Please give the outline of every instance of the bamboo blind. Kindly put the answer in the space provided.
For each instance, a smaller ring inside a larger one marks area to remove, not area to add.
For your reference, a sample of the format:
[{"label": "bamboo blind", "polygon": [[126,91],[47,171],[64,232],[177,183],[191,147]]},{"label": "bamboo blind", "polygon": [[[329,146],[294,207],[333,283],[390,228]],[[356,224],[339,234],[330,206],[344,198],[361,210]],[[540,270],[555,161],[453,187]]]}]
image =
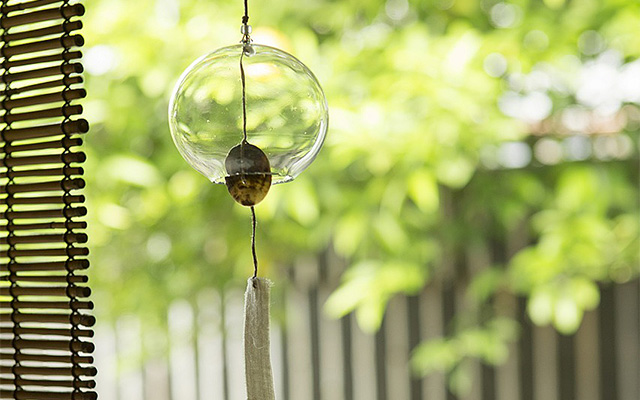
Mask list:
[{"label": "bamboo blind", "polygon": [[2,98],[0,102],[1,151],[0,180],[1,211],[0,240],[0,399],[30,399],[73,400],[96,399],[92,352],[95,346],[87,340],[92,337],[95,318],[87,313],[94,305],[86,299],[90,294],[86,275],[82,272],[88,268],[85,227],[86,223],[77,219],[85,215],[84,198],[78,191],[84,187],[82,163],[86,156],[77,148],[83,143],[79,135],[88,132],[88,122],[78,117],[82,112],[82,107],[75,103],[87,93],[77,86],[82,83],[81,53],[77,49],[85,42],[78,32],[83,26],[78,18],[85,13],[82,4],[70,4],[69,0],[0,0]]}]

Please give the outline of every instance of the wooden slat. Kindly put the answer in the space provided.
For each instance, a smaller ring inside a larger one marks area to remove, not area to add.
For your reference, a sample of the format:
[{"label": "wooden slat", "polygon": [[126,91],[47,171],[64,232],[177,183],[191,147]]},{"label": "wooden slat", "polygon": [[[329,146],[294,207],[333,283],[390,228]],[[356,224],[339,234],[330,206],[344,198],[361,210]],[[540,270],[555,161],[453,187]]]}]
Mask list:
[{"label": "wooden slat", "polygon": [[[64,51],[56,54],[40,56],[30,58],[6,59],[0,63],[0,66],[6,69],[21,66],[32,66],[38,64],[56,62],[68,61],[81,58],[83,54],[79,51]],[[5,90],[5,94],[9,93],[14,94],[13,88],[10,90]]]},{"label": "wooden slat", "polygon": [[21,72],[5,74],[1,77],[1,81],[6,84],[24,80],[48,77],[59,75],[65,75],[83,72],[82,64],[78,63],[71,63],[67,64],[64,64],[57,66],[33,69]]},{"label": "wooden slat", "polygon": [[558,379],[557,380],[559,385],[558,390],[558,399],[571,399],[576,398],[576,389],[575,385],[576,381],[575,360],[575,345],[574,336],[559,334],[557,337]]},{"label": "wooden slat", "polygon": [[[197,400],[197,376],[193,338],[193,309],[187,301],[177,301],[169,306],[168,315],[168,340],[175,345],[168,356],[175,361],[172,365],[169,378],[175,382],[171,387],[171,397],[184,399]],[[135,339],[141,334],[142,326],[138,319],[130,319],[121,322],[117,338],[119,346],[133,358],[143,354],[142,342]],[[131,391],[122,394],[122,398],[140,398],[141,392]]]},{"label": "wooden slat", "polygon": [[5,157],[1,162],[5,167],[9,167],[44,164],[58,164],[81,163],[86,160],[86,155],[82,152],[77,152],[73,153],[68,153],[64,154],[20,157],[10,157],[12,158]]},{"label": "wooden slat", "polygon": [[[65,283],[69,282],[74,283],[84,283],[88,282],[88,276],[69,276],[69,277],[61,275],[60,276],[44,275],[24,275],[14,276],[13,278],[8,275],[0,276],[0,281],[6,282],[12,280],[16,282],[29,282],[52,283]],[[67,302],[66,306],[68,309],[69,305]]]},{"label": "wooden slat", "polygon": [[599,341],[598,345],[599,349],[600,383],[600,399],[618,399],[618,389],[616,377],[616,357],[617,355],[615,337],[615,325],[616,315],[615,298],[612,286],[608,285],[601,288],[601,296],[599,318],[599,330],[598,335]]},{"label": "wooden slat", "polygon": [[[439,282],[432,282],[420,293],[421,331],[421,341],[436,340],[444,335],[444,317],[442,311],[442,297],[440,294],[441,288]],[[426,399],[439,400],[444,400],[446,397],[446,381],[443,373],[438,372],[429,375],[423,379],[423,394]],[[443,260],[451,260],[445,256],[448,254],[444,254]],[[451,263],[449,261],[444,262]]]},{"label": "wooden slat", "polygon": [[12,57],[17,55],[35,53],[43,51],[65,48],[80,47],[84,45],[84,38],[80,35],[72,35],[59,38],[51,39],[35,42],[12,46],[6,46],[0,50],[0,55],[6,58]]},{"label": "wooden slat", "polygon": [[4,218],[9,220],[20,219],[33,219],[56,218],[71,218],[86,215],[87,211],[85,207],[77,207],[73,208],[40,210],[32,211],[6,211],[4,214]]},{"label": "wooden slat", "polygon": [[80,114],[84,111],[81,105],[74,105],[72,106],[65,106],[48,109],[15,114],[7,114],[0,116],[0,123],[5,123],[9,124],[14,122],[21,121],[44,119],[48,118],[67,117]]},{"label": "wooden slat", "polygon": [[[22,193],[45,192],[54,191],[66,191],[84,188],[85,184],[84,180],[80,178],[68,179],[53,181],[42,182],[38,183],[18,184],[5,185],[0,187],[0,193],[7,193],[11,194]],[[64,215],[67,216],[74,216],[72,215]]]},{"label": "wooden slat", "polygon": [[80,21],[71,21],[67,23],[58,24],[48,27],[27,31],[6,34],[5,41],[9,42],[21,40],[38,38],[65,33],[69,33],[81,29],[83,26]]},{"label": "wooden slat", "polygon": [[17,340],[9,339],[0,339],[0,348],[14,348],[22,350],[24,349],[47,350],[72,350],[76,352],[91,353],[96,349],[93,343],[76,340],[64,341],[66,340],[35,340],[15,339]]},{"label": "wooden slat", "polygon": [[397,297],[390,300],[385,318],[386,341],[381,345],[386,346],[386,359],[387,399],[392,400],[399,398],[408,399],[412,398],[410,390],[411,386],[409,363],[410,350],[409,343],[409,335],[407,317],[408,313],[407,306],[407,301],[405,297]]},{"label": "wooden slat", "polygon": [[25,128],[5,129],[2,134],[4,141],[11,141],[26,140],[61,135],[70,135],[78,133],[86,133],[89,128],[88,122],[84,119],[79,119],[77,120],[64,122],[63,124],[53,124],[49,125]]},{"label": "wooden slat", "polygon": [[[21,386],[35,386],[54,387],[58,387],[71,388],[74,384],[74,380],[68,380],[32,379],[18,378],[14,383],[14,380],[10,378],[0,378],[0,385],[12,385],[16,383]],[[96,384],[95,380],[83,380],[78,382],[77,383],[78,387],[85,388],[95,388]]]},{"label": "wooden slat", "polygon": [[[28,177],[43,177],[58,176],[63,177],[70,176],[83,175],[84,171],[83,168],[77,167],[61,167],[59,168],[54,168],[27,170],[23,170],[19,171],[11,170],[8,172],[0,172],[0,178],[13,178]],[[27,198],[4,198],[6,205],[27,204],[53,204],[64,203],[68,204],[80,202],[84,202],[84,198],[77,196],[69,196],[66,200],[58,196],[39,196],[41,197]]]},{"label": "wooden slat", "polygon": [[[21,375],[59,376],[71,376],[74,374],[78,376],[96,376],[97,370],[93,367],[75,367],[72,372],[72,367],[38,367],[18,366],[16,368],[16,372]],[[0,374],[8,374],[12,373],[12,368],[8,367],[0,366]]]},{"label": "wooden slat", "polygon": [[533,370],[534,400],[565,400],[558,398],[557,365],[557,358],[556,333],[550,325],[545,327],[538,327],[534,328],[533,337],[533,346],[537,351],[533,353],[534,363]]},{"label": "wooden slat", "polygon": [[95,400],[98,398],[96,392],[78,392],[74,393],[70,392],[65,393],[57,392],[31,391],[21,390],[14,393],[10,392],[4,392],[0,393],[0,399],[30,400]]},{"label": "wooden slat", "polygon": [[15,327],[0,327],[0,333],[5,334],[12,334],[15,328],[17,334],[22,335],[30,335],[53,336],[57,336],[70,337],[74,336],[79,337],[93,337],[94,333],[93,330],[82,329],[56,328],[44,328],[22,327]]},{"label": "wooden slat", "polygon": [[[197,371],[198,390],[200,399],[225,399],[224,392],[224,379],[222,362],[213,363],[209,360],[223,360],[223,331],[219,328],[222,321],[223,305],[222,305],[220,293],[214,289],[207,289],[197,294],[197,303],[195,316],[196,328],[194,332],[196,336]],[[146,376],[145,395],[149,398],[163,398],[163,393],[167,392],[168,368],[161,361],[146,365]],[[106,361],[100,354],[109,351],[105,344],[105,336],[98,333],[95,342],[100,344],[97,348],[96,358]],[[277,375],[278,367],[277,356],[272,361],[276,383],[276,388],[280,387]],[[285,399],[281,394],[276,393],[276,399]],[[275,300],[276,305],[279,300]]]},{"label": "wooden slat", "polygon": [[52,354],[30,353],[20,352],[16,355],[15,352],[2,352],[0,355],[0,359],[11,359],[15,357],[19,362],[30,361],[52,363],[70,364],[74,363],[81,364],[90,364],[94,362],[94,357],[89,355],[57,354]]},{"label": "wooden slat", "polygon": [[12,258],[21,257],[68,257],[85,256],[89,254],[89,250],[86,248],[60,248],[58,249],[34,249],[20,250],[18,249],[6,251],[0,251],[0,257],[6,257],[4,258],[14,257]]},{"label": "wooden slat", "polygon": [[81,76],[75,75],[77,76],[66,76],[60,79],[55,79],[37,83],[15,87],[10,88],[4,92],[12,96],[19,94],[23,94],[32,91],[41,91],[45,89],[57,88],[56,92],[60,92],[60,91],[68,86],[84,82]]},{"label": "wooden slat", "polygon": [[[225,309],[224,327],[221,328],[225,331],[224,345],[226,354],[241,354],[243,346],[242,340],[243,324],[242,320],[243,310],[243,306],[242,293],[235,291],[226,291],[224,299]],[[231,399],[240,399],[244,396],[242,364],[242,357],[228,357],[227,355],[225,369],[227,388],[227,396]],[[116,331],[120,338],[118,345],[133,348],[134,344],[125,344],[127,337]],[[171,378],[175,379],[179,374],[175,369],[171,369]],[[307,399],[310,397],[298,397]],[[170,316],[168,320],[173,320]],[[296,382],[302,384],[300,380]],[[306,384],[303,389],[307,387]],[[140,351],[135,349],[131,350]]]},{"label": "wooden slat", "polygon": [[[27,197],[16,197],[3,199],[7,205],[30,204],[64,204],[68,205],[80,203],[84,203],[85,199],[84,195],[66,195],[62,196],[49,196]],[[56,169],[51,169],[32,171],[24,171],[27,172],[33,172],[33,174],[19,175],[13,174],[16,176],[40,176],[40,171],[42,176],[58,175],[62,176],[67,175],[78,175],[83,173],[82,168],[67,168],[68,171],[65,171],[65,168],[60,168]]]},{"label": "wooden slat", "polygon": [[[52,376],[71,376],[75,375],[80,377],[85,376],[94,376],[98,373],[95,367],[82,367],[78,366],[74,367],[62,366],[26,366],[20,365],[15,368],[15,372],[20,375]],[[11,367],[0,366],[0,374],[12,374],[13,372]]]},{"label": "wooden slat", "polygon": [[[71,316],[67,314],[56,314],[34,313],[26,313],[20,312],[14,315],[2,313],[0,315],[8,320],[14,320],[19,323],[25,323],[29,322],[42,323],[69,324],[70,320],[75,325],[81,325],[87,327],[92,327],[96,321],[94,316],[77,314]],[[67,345],[64,349],[68,349],[68,343]]]},{"label": "wooden slat", "polygon": [[[5,143],[5,145],[0,148],[0,153],[15,153],[29,151],[52,149],[68,149],[72,147],[80,146],[83,143],[81,138],[77,138],[64,137],[63,139],[52,141],[31,143],[27,144],[13,145],[10,143]],[[2,166],[8,166],[7,164]]]},{"label": "wooden slat", "polygon": [[0,27],[6,30],[13,27],[29,24],[52,20],[70,18],[76,16],[80,16],[84,15],[85,9],[82,4],[77,4],[73,5],[35,11],[34,12],[24,13],[14,16],[7,17],[1,20],[0,21]]},{"label": "wooden slat", "polygon": [[[377,399],[375,381],[376,377],[374,352],[375,346],[374,337],[369,333],[363,333],[356,321],[356,318],[351,318],[352,350],[352,359],[354,367],[353,382],[353,398],[358,400],[363,399]],[[291,358],[290,365],[295,368],[294,358],[297,358],[295,353],[289,352]],[[292,390],[296,385],[295,380],[290,382]],[[295,363],[299,363],[301,361],[296,361]],[[293,395],[291,398],[296,399]]]},{"label": "wooden slat", "polygon": [[30,263],[22,263],[18,262],[7,266],[9,271],[22,272],[53,271],[64,271],[68,268],[73,271],[78,270],[83,270],[88,268],[90,264],[88,260],[71,260],[67,262],[57,261],[59,262]]},{"label": "wooden slat", "polygon": [[[318,328],[318,363],[320,370],[318,375],[319,381],[321,400],[347,400],[344,391],[346,376],[343,366],[344,359],[339,355],[343,354],[341,321],[323,316],[322,305],[326,303],[330,295],[332,286],[324,284],[323,279],[330,263],[324,260],[318,263],[318,274],[320,282],[317,292],[317,300],[313,300],[318,309],[314,316],[317,320]],[[281,349],[277,349],[282,340],[272,340],[272,362],[274,366],[274,379],[281,380],[276,378],[275,361],[279,360],[282,364]],[[277,324],[272,324],[272,336],[278,334],[280,330]],[[308,296],[312,302],[313,296]],[[310,315],[310,322],[313,320]]]},{"label": "wooden slat", "polygon": [[83,89],[71,89],[71,90],[54,93],[14,99],[10,99],[0,103],[0,109],[11,110],[17,108],[52,103],[69,101],[86,97],[86,91]]},{"label": "wooden slat", "polygon": [[392,400],[388,398],[388,378],[385,372],[388,361],[387,353],[385,343],[387,341],[386,326],[387,324],[386,319],[383,319],[380,329],[374,334],[375,340],[374,354],[375,356],[375,373],[376,375],[375,384],[377,395],[376,399],[383,400]]},{"label": "wooden slat", "polygon": [[86,229],[86,222],[82,221],[75,221],[73,222],[54,222],[40,223],[18,224],[0,225],[0,231],[6,231],[10,229],[14,231],[42,230],[57,229]]},{"label": "wooden slat", "polygon": [[[407,330],[409,351],[412,352],[420,345],[420,326],[424,323],[421,319],[420,306],[420,298],[417,296],[407,297]],[[414,374],[410,374],[410,400],[422,400],[424,396],[423,391],[422,382],[420,378]]]},{"label": "wooden slat", "polygon": [[88,238],[86,234],[82,233],[66,233],[62,234],[39,235],[27,236],[0,237],[0,244],[8,244],[13,245],[25,243],[86,243]]},{"label": "wooden slat", "polygon": [[[69,310],[69,309],[76,310],[90,310],[94,308],[93,302],[89,301],[71,301],[73,302],[65,301],[17,301],[13,302],[7,301],[0,301],[0,308],[9,309],[14,306],[19,309],[52,309]],[[63,278],[67,276],[59,276]]]},{"label": "wooden slat", "polygon": [[34,8],[55,3],[59,3],[63,0],[36,0],[30,1],[22,2],[10,5],[6,5],[0,8],[0,13],[7,14],[12,12]]},{"label": "wooden slat", "polygon": [[598,368],[599,364],[598,331],[598,309],[584,314],[583,321],[576,335],[576,349],[574,362],[576,371],[576,377],[575,381],[576,387],[576,399],[585,400],[600,400],[599,393],[600,393]]},{"label": "wooden slat", "polygon": [[0,287],[0,295],[5,296],[11,296],[11,292],[16,296],[56,296],[67,297],[68,293],[75,297],[89,297],[91,293],[90,288],[86,287],[73,286],[68,288],[66,287],[22,287],[18,286],[13,288],[5,287]]},{"label": "wooden slat", "polygon": [[319,327],[318,292],[317,288],[313,287],[308,290],[307,297],[309,308],[308,319],[307,321],[310,328],[310,346],[311,356],[312,378],[312,385],[313,399],[317,400],[321,400],[320,369],[320,339],[319,337],[320,331]]},{"label": "wooden slat", "polygon": [[640,280],[635,280],[615,285],[614,293],[616,309],[615,338],[617,345],[616,366],[618,393],[619,399],[640,399]]}]

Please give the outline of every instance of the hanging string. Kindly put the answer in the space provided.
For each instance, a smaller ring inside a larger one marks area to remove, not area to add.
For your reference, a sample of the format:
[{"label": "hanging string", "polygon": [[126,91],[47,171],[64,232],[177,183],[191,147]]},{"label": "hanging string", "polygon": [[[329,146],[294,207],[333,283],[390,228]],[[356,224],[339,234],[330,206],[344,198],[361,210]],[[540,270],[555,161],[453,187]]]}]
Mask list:
[{"label": "hanging string", "polygon": [[244,0],[244,15],[242,18],[242,23],[245,25],[247,25],[249,19],[248,12],[248,0]]},{"label": "hanging string", "polygon": [[251,240],[252,252],[254,268],[254,272],[253,279],[257,278],[258,270],[258,263],[256,251],[256,242],[255,244],[256,231],[257,221],[254,206],[251,206],[252,222],[252,233]]},{"label": "hanging string", "polygon": [[[243,63],[245,52],[250,52],[251,37],[250,39],[251,28],[248,24],[249,19],[248,10],[248,0],[244,0],[244,14],[242,18],[242,23],[241,32],[243,35],[242,40],[243,48],[241,52],[239,64],[240,68],[242,99],[242,127],[243,135],[242,144],[248,144],[247,131],[247,116],[246,93],[246,77]],[[258,264],[255,239],[256,237],[256,229],[257,221],[254,206],[251,206],[252,224],[251,244],[254,268],[253,279],[257,278],[258,270]],[[241,145],[241,161],[243,158],[243,148]]]},{"label": "hanging string", "polygon": [[246,100],[246,80],[243,62],[244,54],[249,51],[251,40],[250,34],[251,32],[251,28],[248,24],[249,17],[248,12],[248,0],[244,0],[244,15],[242,18],[242,25],[241,29],[242,37],[241,43],[244,45],[240,57],[240,67],[242,90],[242,108],[243,130],[243,143],[247,143],[247,128],[246,130],[247,123]]},{"label": "hanging string", "polygon": [[[247,121],[246,98],[246,82],[245,73],[243,65],[244,49],[241,53],[240,60],[240,68],[242,91],[242,111],[243,133],[243,138],[242,143],[248,143],[247,138]],[[242,152],[242,147],[241,150]]]},{"label": "hanging string", "polygon": [[[252,399],[275,400],[270,358],[269,325],[269,292],[270,282],[257,278],[258,270],[258,263],[256,251],[256,228],[257,222],[254,205],[251,206],[252,225],[251,244],[254,268],[254,273],[248,284],[245,296],[245,310],[244,333],[245,370],[247,398]],[[244,0],[244,15],[242,19],[243,46],[240,58],[240,66],[242,89],[243,144],[247,144],[246,82],[243,61],[245,51],[249,57],[253,54],[250,35],[251,28],[248,24],[248,0]]]}]

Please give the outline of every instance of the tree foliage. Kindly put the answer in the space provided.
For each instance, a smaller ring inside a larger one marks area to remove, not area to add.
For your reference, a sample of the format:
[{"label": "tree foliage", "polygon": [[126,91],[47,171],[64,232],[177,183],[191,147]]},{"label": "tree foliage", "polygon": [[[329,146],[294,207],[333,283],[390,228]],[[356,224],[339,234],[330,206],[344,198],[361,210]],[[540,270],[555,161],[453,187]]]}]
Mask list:
[{"label": "tree foliage", "polygon": [[[640,68],[640,4],[631,0],[530,1],[464,0],[250,1],[255,41],[275,45],[296,55],[315,72],[327,95],[331,118],[327,143],[315,163],[292,184],[276,186],[256,212],[261,223],[258,248],[265,275],[275,274],[278,267],[331,246],[352,265],[326,306],[333,316],[355,311],[363,328],[377,329],[388,300],[397,293],[416,293],[439,273],[444,256],[465,252],[491,240],[504,242],[514,229],[523,229],[531,240],[516,254],[471,276],[468,294],[473,309],[484,309],[500,292],[527,296],[530,317],[538,324],[551,323],[564,334],[576,331],[584,311],[598,306],[600,282],[622,282],[638,275],[638,146],[640,83],[634,75]],[[87,113],[94,126],[89,139],[87,173],[95,281],[103,314],[140,313],[160,321],[170,300],[193,297],[201,288],[242,284],[251,264],[247,245],[250,226],[247,211],[233,204],[223,187],[216,187],[190,169],[175,150],[168,131],[166,112],[171,89],[183,69],[199,55],[238,42],[242,2],[175,0],[97,0],[88,4],[86,66],[89,75]],[[420,347],[414,364],[422,371],[453,370],[470,357],[498,363],[515,329],[501,317],[465,320],[450,337]],[[596,144],[585,158],[577,145],[565,150],[565,162],[547,160],[563,139]],[[520,165],[524,143],[537,143],[543,160]],[[452,194],[459,199],[456,216],[446,215],[443,199]]]}]

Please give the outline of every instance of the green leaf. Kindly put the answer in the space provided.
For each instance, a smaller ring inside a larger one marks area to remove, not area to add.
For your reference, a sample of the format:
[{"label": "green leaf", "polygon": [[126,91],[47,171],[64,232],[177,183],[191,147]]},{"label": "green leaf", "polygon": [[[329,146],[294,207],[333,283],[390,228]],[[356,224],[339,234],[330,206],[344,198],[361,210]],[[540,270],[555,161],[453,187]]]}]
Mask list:
[{"label": "green leaf", "polygon": [[437,211],[439,204],[439,191],[435,177],[427,171],[423,169],[419,169],[411,174],[408,179],[408,193],[410,197],[423,213],[431,213]]}]

